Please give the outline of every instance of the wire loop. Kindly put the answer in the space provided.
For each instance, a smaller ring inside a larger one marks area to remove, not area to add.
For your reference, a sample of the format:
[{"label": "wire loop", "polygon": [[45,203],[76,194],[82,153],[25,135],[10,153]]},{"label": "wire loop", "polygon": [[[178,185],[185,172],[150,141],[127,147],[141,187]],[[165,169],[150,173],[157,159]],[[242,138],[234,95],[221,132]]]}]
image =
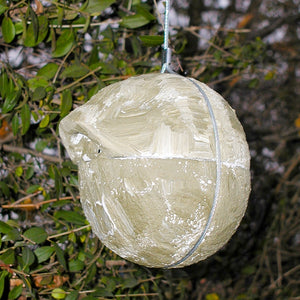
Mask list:
[{"label": "wire loop", "polygon": [[[188,252],[185,256],[176,262],[172,264],[165,267],[166,268],[170,268],[175,267],[179,265],[189,258],[196,250],[206,237],[207,233],[212,221],[216,208],[219,196],[221,181],[221,158],[220,143],[217,125],[213,110],[208,97],[205,92],[200,86],[197,82],[190,78],[187,78],[198,90],[201,94],[205,100],[213,127],[214,137],[215,142],[216,162],[216,182],[214,196],[212,206],[205,226],[200,236],[195,244]],[[169,0],[166,0],[164,27],[164,40],[162,60],[162,65],[161,74],[166,72],[178,74],[172,70],[170,66],[171,64],[171,50],[168,45],[169,27],[169,11],[170,7]]]},{"label": "wire loop", "polygon": [[210,102],[208,97],[205,92],[200,86],[197,82],[190,78],[186,78],[195,85],[205,100],[209,113],[213,127],[214,137],[215,142],[216,162],[216,182],[214,196],[212,206],[205,226],[200,236],[195,244],[188,252],[185,256],[176,262],[172,264],[167,266],[166,268],[170,268],[175,267],[179,265],[186,260],[193,254],[203,241],[206,236],[216,209],[220,191],[221,179],[221,157],[220,142],[217,125],[213,110]]}]

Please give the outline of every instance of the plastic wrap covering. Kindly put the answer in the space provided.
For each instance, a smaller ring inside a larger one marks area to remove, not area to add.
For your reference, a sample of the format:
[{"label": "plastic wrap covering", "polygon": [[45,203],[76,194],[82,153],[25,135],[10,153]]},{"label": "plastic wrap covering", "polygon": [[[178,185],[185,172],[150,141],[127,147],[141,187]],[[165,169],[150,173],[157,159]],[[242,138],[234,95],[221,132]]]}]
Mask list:
[{"label": "plastic wrap covering", "polygon": [[[85,214],[95,233],[106,246],[125,259],[149,267],[167,267],[184,258],[190,249],[196,244],[204,229],[211,211],[216,187],[216,148],[215,134],[207,104],[196,86],[187,78],[171,74],[149,74],[135,77],[111,85],[101,90],[85,104],[77,108],[60,122],[60,136],[71,158],[79,167],[80,191],[82,204]],[[175,267],[186,266],[204,259],[213,254],[227,242],[236,230],[245,212],[250,189],[249,152],[243,129],[236,116],[234,111],[220,95],[201,82],[192,79],[207,95],[215,116],[220,144],[221,173],[219,194],[211,221],[203,240],[192,255]]]}]

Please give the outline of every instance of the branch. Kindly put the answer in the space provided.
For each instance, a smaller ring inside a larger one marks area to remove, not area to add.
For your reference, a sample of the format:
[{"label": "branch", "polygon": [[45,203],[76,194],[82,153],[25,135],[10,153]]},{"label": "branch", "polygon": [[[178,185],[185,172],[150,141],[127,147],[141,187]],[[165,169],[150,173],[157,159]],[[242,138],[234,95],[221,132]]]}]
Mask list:
[{"label": "branch", "polygon": [[[9,209],[16,209],[14,208],[21,209],[28,209],[32,208],[35,209],[39,209],[42,205],[59,201],[68,200],[70,200],[74,198],[72,196],[68,196],[57,199],[56,198],[48,200],[42,201],[35,203],[31,203],[21,204],[19,203],[27,199],[40,193],[41,192],[36,192],[38,193],[31,194],[27,196],[22,198],[11,204],[1,205],[2,208]],[[75,198],[80,199],[80,195]]]},{"label": "branch", "polygon": [[63,160],[57,157],[40,153],[36,151],[30,149],[13,146],[5,144],[3,144],[2,149],[7,152],[15,152],[21,154],[30,154],[34,156],[39,157],[47,161],[57,163],[62,163],[63,161]]},{"label": "branch", "polygon": [[90,225],[85,225],[79,228],[73,229],[68,231],[53,235],[49,236],[48,236],[47,240],[49,240],[49,241],[54,238],[60,237],[65,235],[69,235],[71,233],[77,232],[90,227]]},{"label": "branch", "polygon": [[268,20],[270,21],[270,25],[269,25],[264,28],[260,29],[256,31],[253,30],[250,35],[248,39],[252,39],[258,36],[262,38],[263,38],[269,35],[279,28],[283,25],[288,24],[296,24],[300,20],[300,16],[296,14],[294,15],[289,15],[287,14],[282,17],[274,20],[272,19]]}]

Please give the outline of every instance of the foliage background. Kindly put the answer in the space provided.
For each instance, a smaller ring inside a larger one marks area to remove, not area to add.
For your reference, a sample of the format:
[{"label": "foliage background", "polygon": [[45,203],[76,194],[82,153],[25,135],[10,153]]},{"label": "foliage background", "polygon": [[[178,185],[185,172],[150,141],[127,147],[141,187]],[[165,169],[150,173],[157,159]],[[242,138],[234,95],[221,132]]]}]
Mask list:
[{"label": "foliage background", "polygon": [[77,187],[77,169],[67,158],[58,134],[58,123],[69,111],[84,103],[102,87],[134,75],[160,71],[162,35],[161,15],[163,5],[154,1],[91,0],[87,1],[10,1],[0,0],[0,68],[0,103],[1,107],[0,140],[1,151],[0,188],[0,298],[5,299],[189,299],[300,299],[300,190],[299,181],[300,152],[299,134],[300,130],[299,87],[299,0],[264,1],[173,1],[171,13],[171,35],[170,42],[173,52],[173,69],[207,83],[222,94],[236,110],[246,132],[252,156],[252,192],[247,213],[238,231],[226,247],[204,262],[180,270],[156,270],[144,268],[124,261],[102,245],[92,233],[81,209]]}]

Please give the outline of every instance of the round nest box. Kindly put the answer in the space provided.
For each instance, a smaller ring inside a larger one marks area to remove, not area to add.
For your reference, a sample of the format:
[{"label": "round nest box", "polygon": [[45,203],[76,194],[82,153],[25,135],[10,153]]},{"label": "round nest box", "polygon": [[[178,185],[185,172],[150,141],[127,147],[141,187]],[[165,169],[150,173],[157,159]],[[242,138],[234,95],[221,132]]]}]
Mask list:
[{"label": "round nest box", "polygon": [[105,245],[120,256],[132,262],[150,267],[182,267],[202,260],[213,254],[227,242],[236,230],[245,212],[250,189],[249,152],[243,129],[233,110],[221,96],[206,85],[196,80],[171,74],[146,74],[116,83],[102,89],[85,104],[77,108],[60,122],[60,135],[72,161],[78,164],[80,185],[81,202],[86,216],[94,232]]}]

